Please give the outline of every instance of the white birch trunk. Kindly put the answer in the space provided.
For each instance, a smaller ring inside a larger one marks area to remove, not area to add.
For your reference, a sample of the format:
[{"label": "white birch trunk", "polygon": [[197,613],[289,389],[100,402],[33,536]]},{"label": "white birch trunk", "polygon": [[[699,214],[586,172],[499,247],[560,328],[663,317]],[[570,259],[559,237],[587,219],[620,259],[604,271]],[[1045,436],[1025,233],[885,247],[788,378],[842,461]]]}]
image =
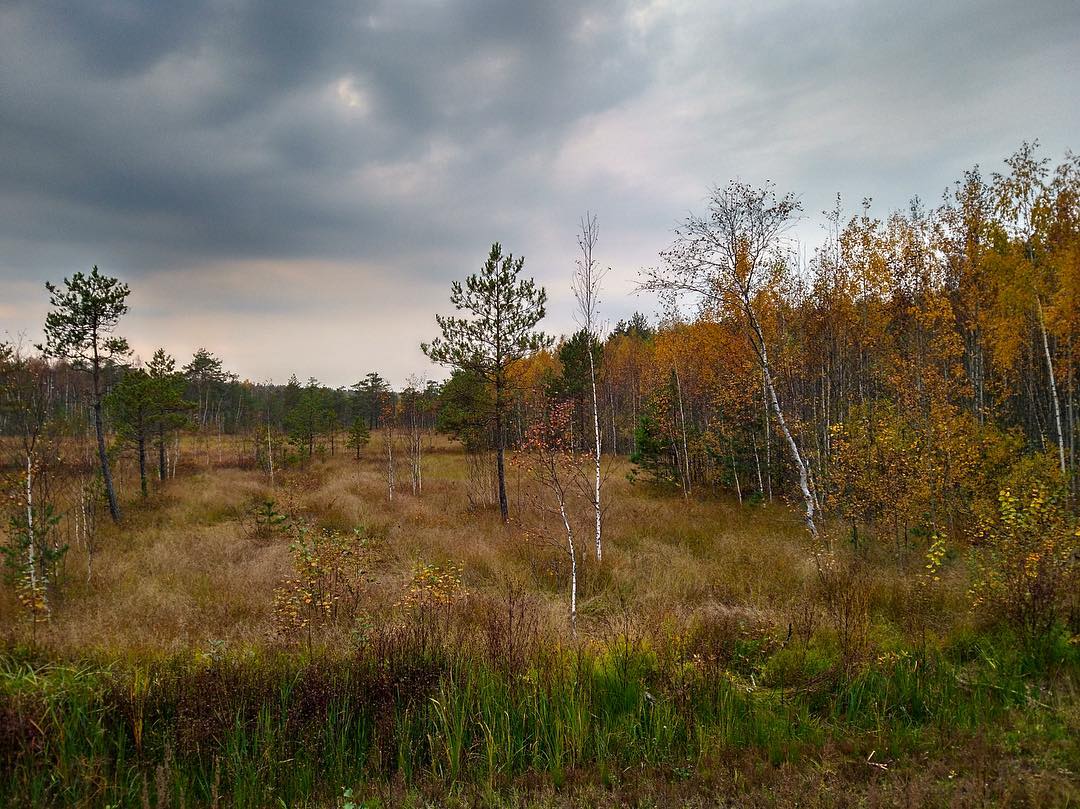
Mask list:
[{"label": "white birch trunk", "polygon": [[683,453],[683,458],[684,498],[689,496],[690,491],[690,476],[688,452],[688,446],[686,430],[686,424],[681,391],[681,383],[677,365],[673,366],[676,383],[681,430]]},{"label": "white birch trunk", "polygon": [[29,451],[26,456],[26,481],[25,490],[27,529],[28,552],[28,575],[34,608],[36,608],[36,600],[38,588],[36,565],[36,542],[34,534],[33,507],[32,480],[32,455]]},{"label": "white birch trunk", "polygon": [[388,477],[388,499],[392,503],[394,494],[394,477],[393,444],[393,437],[392,433],[388,433],[386,437],[386,443],[388,463],[387,471]]},{"label": "white birch trunk", "polygon": [[267,426],[267,448],[268,454],[269,472],[271,487],[273,487],[275,482],[275,474],[273,458],[272,437],[270,423],[268,419]]},{"label": "white birch trunk", "polygon": [[789,429],[779,404],[773,380],[763,332],[748,299],[744,299],[743,303],[753,331],[757,338],[756,347],[762,370],[765,387],[770,400],[775,417],[787,444],[798,473],[799,486],[804,500],[805,508],[804,522],[813,539],[817,540],[819,535],[815,521],[815,499],[810,489],[808,468]]},{"label": "white birch trunk", "polygon": [[[594,430],[594,469],[595,473],[593,503],[595,519],[595,546],[596,558],[599,563],[602,559],[601,492],[601,438],[599,430],[599,420],[594,361],[591,344],[588,349]],[[593,335],[588,334],[590,342]]]},{"label": "white birch trunk", "polygon": [[730,452],[730,456],[737,496],[740,506],[743,502],[743,499],[741,491],[741,487],[738,475],[735,457],[732,449]]},{"label": "white birch trunk", "polygon": [[1036,296],[1036,301],[1043,347],[1050,383],[1056,425],[1059,460],[1061,474],[1064,476],[1066,472],[1066,467],[1063,428],[1059,398],[1056,383],[1051,353],[1049,348],[1047,332],[1040,296]]},{"label": "white birch trunk", "polygon": [[576,551],[572,528],[566,511],[564,495],[560,487],[556,487],[556,492],[559,503],[560,514],[563,522],[567,537],[569,554],[571,563],[570,615],[572,631],[576,636],[576,598],[577,574]]},{"label": "white birch trunk", "polygon": [[756,441],[756,435],[752,434],[752,439],[757,476],[759,487],[759,492],[764,500],[765,492],[762,474],[760,458]]}]

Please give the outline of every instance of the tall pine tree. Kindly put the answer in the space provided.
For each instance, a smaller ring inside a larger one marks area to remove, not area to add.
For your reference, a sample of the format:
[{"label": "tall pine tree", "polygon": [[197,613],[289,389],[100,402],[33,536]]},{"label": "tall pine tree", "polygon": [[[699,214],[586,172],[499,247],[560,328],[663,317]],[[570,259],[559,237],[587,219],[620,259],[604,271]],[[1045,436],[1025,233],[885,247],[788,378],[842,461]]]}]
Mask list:
[{"label": "tall pine tree", "polygon": [[491,384],[494,390],[493,409],[500,511],[504,522],[509,518],[505,478],[505,416],[513,381],[508,369],[514,362],[551,345],[552,339],[534,328],[545,315],[546,291],[531,279],[519,279],[525,258],[502,253],[501,245],[495,242],[480,273],[471,275],[463,282],[452,282],[450,300],[456,310],[468,313],[467,317],[435,316],[443,335],[420,347],[432,361],[475,374]]},{"label": "tall pine tree", "polygon": [[127,311],[126,299],[130,292],[129,287],[117,279],[102,275],[95,265],[88,276],[78,271],[69,279],[65,278],[62,288],[47,282],[46,287],[50,293],[52,310],[47,314],[45,328],[46,343],[38,348],[48,356],[66,360],[89,375],[92,385],[92,400],[99,461],[111,516],[114,521],[120,521],[120,513],[107,456],[102,412],[106,370],[131,352],[127,340],[113,335],[119,321]]}]

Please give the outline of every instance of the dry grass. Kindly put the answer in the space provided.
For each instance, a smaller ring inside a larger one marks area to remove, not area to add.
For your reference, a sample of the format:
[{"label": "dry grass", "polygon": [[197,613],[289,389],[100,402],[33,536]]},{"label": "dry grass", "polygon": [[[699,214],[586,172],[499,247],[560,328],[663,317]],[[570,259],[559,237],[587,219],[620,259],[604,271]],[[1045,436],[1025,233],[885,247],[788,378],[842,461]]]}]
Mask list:
[{"label": "dry grass", "polygon": [[[424,457],[424,492],[414,497],[402,460],[393,502],[387,498],[386,463],[380,436],[375,436],[359,463],[345,452],[279,471],[273,489],[264,470],[235,466],[246,450],[240,443],[188,441],[178,477],[140,502],[132,458],[122,460],[118,474],[127,511],[120,527],[103,521],[91,579],[85,580],[86,549],[72,546],[67,556],[65,582],[50,625],[37,628],[37,640],[55,649],[170,653],[223,641],[231,645],[258,644],[268,637],[274,588],[292,571],[286,535],[268,539],[250,536],[251,508],[271,498],[287,513],[345,533],[359,526],[379,540],[379,562],[371,597],[393,602],[415,566],[424,563],[460,565],[469,590],[497,592],[510,578],[540,593],[554,629],[565,630],[567,563],[560,549],[527,537],[519,525],[503,526],[494,512],[469,507],[466,458],[457,445],[433,436]],[[689,500],[627,481],[628,462],[611,460],[606,487],[605,561],[601,569],[583,553],[579,607],[583,631],[608,624],[612,615],[629,610],[651,625],[697,613],[740,612],[783,630],[816,579],[810,546],[796,515],[783,504],[742,505],[727,499]],[[903,613],[908,573],[883,551],[869,582],[873,604],[885,611]],[[530,480],[518,464],[509,465],[509,485],[513,515],[535,525],[536,515],[527,514]],[[18,624],[13,603],[0,601],[0,622]],[[581,515],[581,546],[591,548],[587,511]],[[946,598],[957,602],[963,591],[961,579]]]},{"label": "dry grass", "polygon": [[[603,566],[585,558],[581,578],[578,635],[597,644],[547,644],[563,650],[595,650],[588,679],[601,695],[590,710],[604,712],[653,674],[638,719],[672,705],[697,705],[684,691],[686,672],[729,689],[758,711],[734,707],[713,730],[726,742],[646,766],[645,752],[658,737],[655,727],[634,724],[638,765],[611,771],[606,753],[578,771],[555,764],[547,774],[528,771],[500,781],[498,791],[478,776],[461,788],[429,773],[373,779],[365,788],[384,805],[601,806],[674,806],[1075,805],[1075,768],[1062,765],[1073,753],[1077,719],[1072,678],[1007,714],[973,697],[941,708],[934,695],[957,686],[952,673],[918,680],[919,665],[889,663],[914,648],[922,633],[956,637],[971,618],[963,560],[949,561],[931,595],[918,590],[919,548],[898,560],[892,548],[876,548],[821,577],[800,519],[784,503],[741,505],[730,499],[692,499],[628,483],[626,461],[610,462]],[[509,643],[504,617],[509,592],[526,593],[539,638],[553,634],[569,640],[566,560],[558,549],[534,538],[540,514],[529,511],[528,478],[517,463],[509,466],[513,524],[504,527],[495,511],[469,505],[467,459],[456,445],[434,437],[424,462],[424,491],[413,496],[403,462],[393,502],[388,501],[381,438],[376,436],[359,464],[343,453],[279,471],[273,488],[265,471],[236,464],[244,449],[226,444],[187,446],[179,475],[142,502],[130,457],[121,463],[125,519],[119,527],[102,522],[91,578],[86,580],[86,548],[72,546],[51,622],[36,627],[34,640],[46,657],[129,662],[132,671],[145,671],[148,658],[166,658],[165,667],[193,652],[232,652],[193,661],[192,682],[212,685],[214,673],[251,662],[252,682],[271,682],[281,660],[256,648],[279,643],[272,634],[274,591],[294,570],[287,532],[254,532],[252,507],[271,499],[291,517],[348,535],[357,528],[374,541],[376,555],[363,612],[376,622],[394,617],[415,567],[426,564],[458,566],[470,593],[438,642],[481,664],[475,682],[457,695],[464,728],[499,690],[503,647],[484,648],[488,629]],[[339,681],[319,674],[319,655],[286,655],[288,682],[311,681],[282,715],[316,708],[301,699]],[[884,713],[911,686],[910,704],[938,705],[939,725]],[[29,629],[10,600],[0,600],[0,624],[24,640]],[[351,626],[326,629],[324,664],[333,665]],[[988,686],[1009,706],[1021,675]],[[620,656],[647,666],[623,671],[629,691],[618,691]],[[582,549],[591,549],[587,508],[579,516]],[[422,706],[455,694],[416,689]],[[817,706],[801,720],[788,724],[800,699]],[[451,685],[466,673],[452,669],[430,687]],[[614,718],[594,738],[619,738]],[[155,732],[172,739],[172,719],[159,723]],[[911,672],[893,681],[877,676],[880,671]],[[1000,722],[981,736],[984,715]],[[830,666],[828,678],[814,673],[822,659]],[[202,727],[177,714],[177,727]],[[232,788],[241,793],[246,782],[236,775]]]}]

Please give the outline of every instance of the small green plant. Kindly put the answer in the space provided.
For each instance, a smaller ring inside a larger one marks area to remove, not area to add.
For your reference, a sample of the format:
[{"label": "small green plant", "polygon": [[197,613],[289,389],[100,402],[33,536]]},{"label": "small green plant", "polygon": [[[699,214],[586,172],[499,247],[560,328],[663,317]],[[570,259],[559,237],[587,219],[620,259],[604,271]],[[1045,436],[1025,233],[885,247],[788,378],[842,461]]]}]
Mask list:
[{"label": "small green plant", "polygon": [[342,793],[341,809],[362,809],[363,804],[356,803],[354,799],[354,792],[352,788],[344,787]]},{"label": "small green plant", "polygon": [[362,417],[357,417],[349,428],[348,432],[346,446],[355,451],[355,459],[358,463],[361,458],[362,452],[370,440],[370,432],[366,420]]},{"label": "small green plant", "polygon": [[57,577],[57,571],[69,546],[51,540],[60,518],[51,504],[47,503],[30,516],[23,508],[15,510],[9,521],[8,539],[5,544],[0,544],[0,557],[3,561],[4,578],[14,591],[18,602],[34,623],[48,619],[50,613],[49,594],[50,586]]},{"label": "small green plant", "polygon": [[253,538],[268,539],[287,528],[288,522],[287,515],[279,511],[276,501],[272,499],[267,499],[257,504],[251,511],[254,524],[251,534]]}]

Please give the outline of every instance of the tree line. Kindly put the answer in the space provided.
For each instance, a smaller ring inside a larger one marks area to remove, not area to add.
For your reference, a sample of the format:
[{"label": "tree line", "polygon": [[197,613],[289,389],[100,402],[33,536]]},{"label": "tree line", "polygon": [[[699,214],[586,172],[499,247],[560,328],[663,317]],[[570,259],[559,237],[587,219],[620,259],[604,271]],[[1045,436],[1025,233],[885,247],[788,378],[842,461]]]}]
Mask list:
[{"label": "tree line", "polygon": [[[688,216],[655,266],[641,272],[640,287],[660,294],[664,311],[652,320],[640,314],[605,328],[600,297],[605,271],[594,255],[601,244],[597,217],[586,214],[577,233],[578,259],[569,270],[580,330],[557,340],[539,330],[548,303],[545,289],[524,275],[524,262],[495,243],[479,272],[450,287],[452,314],[436,316],[437,333],[421,349],[450,372],[444,383],[416,379],[396,392],[374,371],[347,389],[290,379],[286,385],[242,381],[204,348],[182,366],[162,348],[146,364],[135,362],[119,332],[128,286],[93,269],[48,286],[51,308],[40,347],[0,346],[0,430],[5,438],[5,484],[13,509],[6,543],[9,574],[36,605],[62,553],[49,487],[65,476],[79,478],[80,502],[104,503],[115,521],[122,517],[109,462],[125,449],[137,455],[141,494],[175,474],[184,433],[194,436],[193,460],[223,463],[221,435],[241,436],[235,463],[276,470],[341,450],[360,455],[374,433],[383,437],[389,497],[394,498],[395,448],[404,438],[414,493],[422,491],[421,434],[438,429],[463,443],[479,489],[508,521],[507,454],[522,458],[555,500],[572,563],[579,562],[582,530],[590,535],[597,564],[602,558],[604,483],[615,457],[629,457],[634,481],[694,496],[730,495],[745,503],[789,499],[821,548],[843,537],[855,548],[892,545],[898,554],[944,541],[977,545],[1002,536],[1059,579],[1069,570],[1078,491],[1076,346],[1080,339],[1080,157],[1069,154],[1056,166],[1026,142],[996,174],[967,170],[933,208],[916,199],[907,210],[876,216],[869,198],[848,216],[837,199],[822,246],[803,261],[788,232],[803,212],[796,195],[736,182],[712,189],[704,212]],[[1019,513],[1029,520],[1027,539],[1005,524]],[[1047,530],[1057,538],[1051,546],[1030,546]]]}]

